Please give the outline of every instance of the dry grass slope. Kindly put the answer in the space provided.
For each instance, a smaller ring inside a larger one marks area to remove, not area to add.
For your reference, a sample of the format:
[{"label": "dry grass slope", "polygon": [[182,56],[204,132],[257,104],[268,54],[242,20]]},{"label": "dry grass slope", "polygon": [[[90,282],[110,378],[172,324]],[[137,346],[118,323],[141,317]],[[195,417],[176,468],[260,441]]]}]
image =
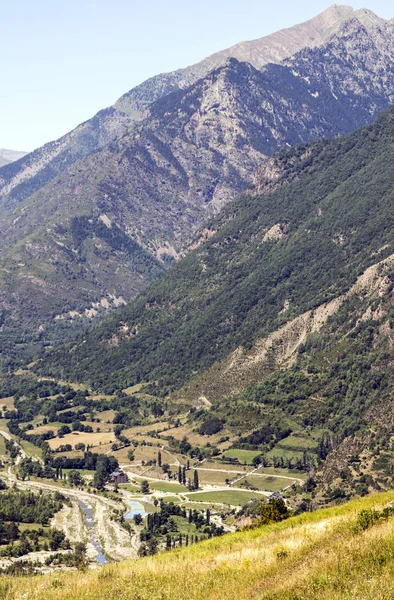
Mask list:
[{"label": "dry grass slope", "polygon": [[1,577],[0,582],[0,598],[7,600],[103,600],[108,598],[119,600],[244,600],[262,599],[281,600],[371,598],[380,600],[392,598],[394,593],[394,540],[393,519],[384,521],[361,533],[354,533],[353,525],[360,510],[368,508],[381,508],[394,501],[394,492],[373,495],[341,506],[294,518],[282,523],[213,539],[195,546],[136,561],[109,565],[99,570],[82,573],[60,573],[32,578]]}]

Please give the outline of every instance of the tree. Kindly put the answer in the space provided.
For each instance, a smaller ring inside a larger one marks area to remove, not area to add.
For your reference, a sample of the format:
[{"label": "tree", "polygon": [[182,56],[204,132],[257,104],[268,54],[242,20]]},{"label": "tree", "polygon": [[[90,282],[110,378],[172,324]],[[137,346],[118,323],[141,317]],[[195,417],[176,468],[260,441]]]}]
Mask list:
[{"label": "tree", "polygon": [[108,457],[109,456],[103,455],[99,455],[97,459],[96,465],[96,469],[94,477],[93,482],[94,487],[99,490],[103,490],[108,479],[108,476],[111,470],[111,462]]},{"label": "tree", "polygon": [[270,502],[263,504],[260,509],[260,523],[261,525],[284,520],[290,517],[292,513],[288,509],[286,504],[283,499],[279,498],[273,498]]},{"label": "tree", "polygon": [[179,484],[182,484],[183,478],[182,472],[182,468],[180,464],[178,467],[178,480]]},{"label": "tree", "polygon": [[260,456],[255,456],[252,461],[253,466],[256,468],[262,463],[262,460]]},{"label": "tree", "polygon": [[210,524],[210,512],[209,507],[206,512],[206,523],[208,527]]},{"label": "tree", "polygon": [[162,468],[163,473],[165,473],[169,475],[171,472],[170,465],[168,463],[164,463],[161,468]]},{"label": "tree", "polygon": [[68,480],[70,484],[70,485],[74,486],[79,487],[84,485],[84,480],[80,474],[77,470],[71,470],[68,475]]},{"label": "tree", "polygon": [[147,480],[143,480],[141,483],[141,493],[146,494],[148,494],[150,490],[149,489],[149,482]]},{"label": "tree", "polygon": [[135,514],[133,517],[133,519],[135,523],[135,525],[140,525],[142,522],[142,516],[139,514]]},{"label": "tree", "polygon": [[158,453],[158,466],[161,467],[162,465],[162,456],[160,450]]},{"label": "tree", "polygon": [[196,470],[194,470],[193,482],[193,486],[195,490],[198,490],[199,488],[199,480],[198,471]]},{"label": "tree", "polygon": [[74,558],[75,566],[76,566],[78,570],[83,570],[87,567],[88,563],[87,556],[86,557],[87,548],[86,544],[82,542],[78,542],[75,544],[74,551]]},{"label": "tree", "polygon": [[133,452],[133,450],[129,450],[128,453],[128,460],[131,462],[135,460],[134,450]]}]

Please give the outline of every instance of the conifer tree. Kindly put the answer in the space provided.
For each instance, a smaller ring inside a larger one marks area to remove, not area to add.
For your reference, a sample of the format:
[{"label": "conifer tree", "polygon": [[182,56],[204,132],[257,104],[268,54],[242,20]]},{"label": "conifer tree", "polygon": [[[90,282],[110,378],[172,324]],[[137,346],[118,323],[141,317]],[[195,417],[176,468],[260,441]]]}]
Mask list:
[{"label": "conifer tree", "polygon": [[182,468],[180,464],[178,467],[178,480],[179,484],[182,484]]},{"label": "conifer tree", "polygon": [[162,465],[162,456],[160,450],[158,453],[158,466],[161,467]]},{"label": "conifer tree", "polygon": [[196,470],[194,470],[193,486],[195,490],[198,490],[199,488],[199,480],[198,471]]},{"label": "conifer tree", "polygon": [[210,512],[209,507],[206,512],[206,523],[208,527],[210,524]]}]

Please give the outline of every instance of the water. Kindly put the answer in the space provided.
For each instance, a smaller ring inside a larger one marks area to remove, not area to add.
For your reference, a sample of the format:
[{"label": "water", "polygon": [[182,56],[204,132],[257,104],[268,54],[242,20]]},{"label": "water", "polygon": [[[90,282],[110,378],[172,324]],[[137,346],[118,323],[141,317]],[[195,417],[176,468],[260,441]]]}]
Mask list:
[{"label": "water", "polygon": [[95,559],[99,564],[103,565],[109,562],[105,556],[104,556],[102,547],[98,537],[96,533],[94,516],[93,513],[93,507],[89,504],[85,504],[81,499],[76,499],[76,501],[80,507],[82,511],[83,515],[83,519],[87,527],[89,540],[97,552]]},{"label": "water", "polygon": [[147,514],[145,511],[144,507],[140,502],[136,501],[130,501],[129,504],[130,510],[125,514],[125,518],[128,519],[132,519],[135,515],[140,514],[143,518]]}]

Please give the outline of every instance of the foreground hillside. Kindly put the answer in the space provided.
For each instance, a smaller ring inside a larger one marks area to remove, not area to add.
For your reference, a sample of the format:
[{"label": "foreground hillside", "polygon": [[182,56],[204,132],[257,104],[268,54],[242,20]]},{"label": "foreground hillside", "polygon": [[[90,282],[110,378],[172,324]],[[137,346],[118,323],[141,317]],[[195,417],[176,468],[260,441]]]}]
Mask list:
[{"label": "foreground hillside", "polygon": [[376,600],[388,599],[393,597],[394,551],[393,517],[390,517],[394,492],[365,497],[345,505],[302,515],[283,522],[210,540],[194,546],[136,561],[110,565],[93,572],[77,573],[58,573],[54,575],[18,578],[3,576],[0,580],[1,599],[8,600],[24,599],[73,600],[103,600],[109,598],[116,600],[193,600],[322,599],[372,598]]}]

